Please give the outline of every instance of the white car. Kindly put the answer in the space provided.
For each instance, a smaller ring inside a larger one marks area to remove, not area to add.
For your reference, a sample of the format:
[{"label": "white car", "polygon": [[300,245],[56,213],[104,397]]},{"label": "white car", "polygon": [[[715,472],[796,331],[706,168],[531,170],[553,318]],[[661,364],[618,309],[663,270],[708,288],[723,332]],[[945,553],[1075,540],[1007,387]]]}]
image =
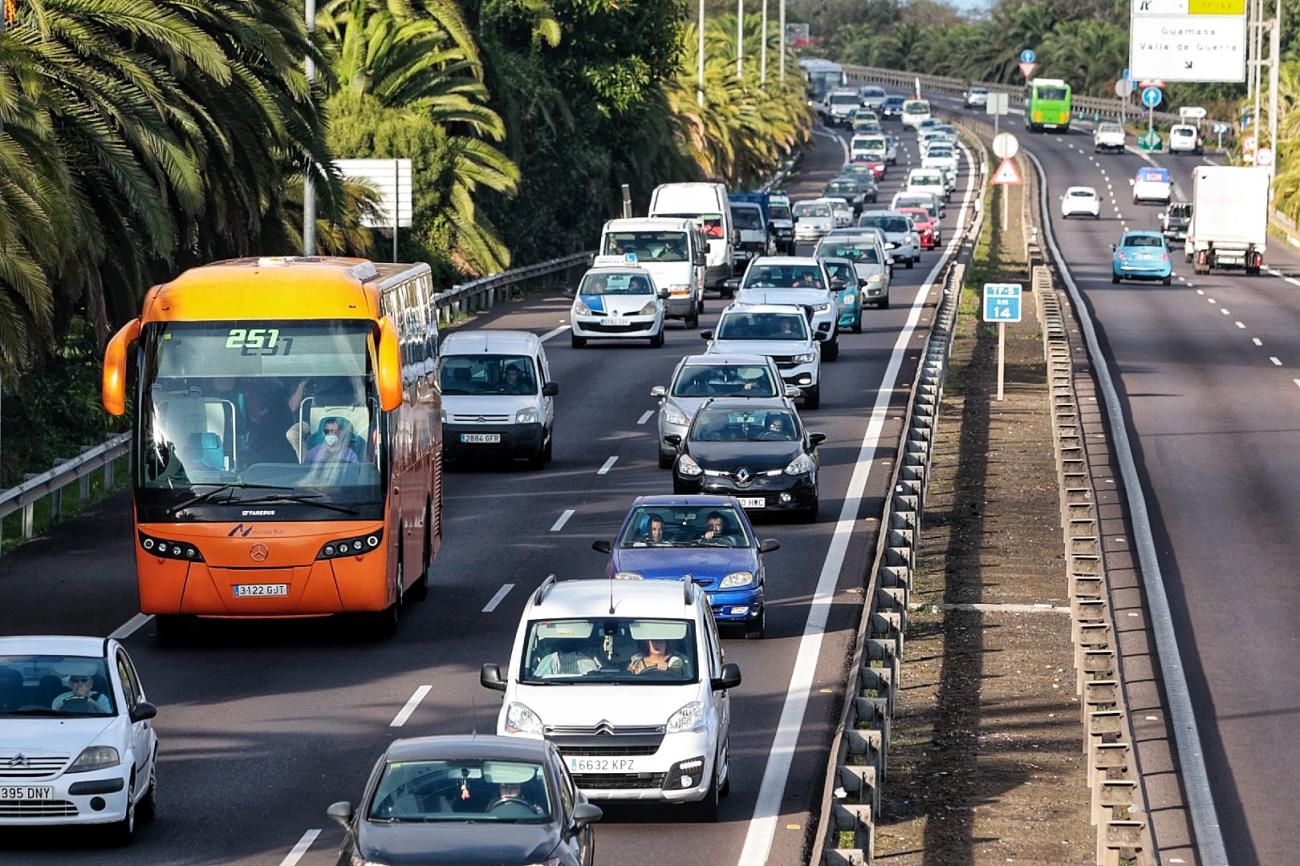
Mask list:
[{"label": "white car", "polygon": [[730,781],[730,691],[742,683],[739,666],[723,661],[719,637],[707,594],[690,580],[557,580],[548,577],[526,602],[505,674],[497,664],[484,665],[479,676],[482,686],[505,693],[496,728],[499,735],[550,740],[563,757],[577,787],[591,799],[693,804],[703,820],[716,821],[720,797],[727,795]]},{"label": "white car", "polygon": [[1153,202],[1168,205],[1172,198],[1172,179],[1168,169],[1157,167],[1144,167],[1138,169],[1135,176],[1130,182],[1132,189],[1132,199],[1134,204]]},{"label": "white car", "polygon": [[1100,219],[1101,201],[1096,189],[1088,186],[1070,186],[1061,197],[1061,212],[1063,219],[1078,215],[1083,216],[1090,216],[1094,219]]},{"label": "white car", "polygon": [[964,106],[968,108],[981,107],[986,107],[988,103],[989,92],[987,88],[980,86],[971,86],[963,95]]},{"label": "white car", "polygon": [[834,227],[838,228],[848,226],[852,224],[856,214],[852,204],[843,199],[839,198],[826,197],[824,200],[831,205],[834,223]]},{"label": "white car", "polygon": [[936,143],[929,148],[922,160],[922,167],[929,168],[937,168],[944,173],[946,186],[950,193],[956,189],[960,158],[956,149],[951,144],[945,143]]},{"label": "white car", "polygon": [[98,637],[28,636],[0,638],[0,827],[107,824],[118,842],[130,841],[138,819],[151,819],[155,813],[157,740],[151,720],[158,714],[155,706],[148,702],[132,661],[119,641]]},{"label": "white car", "polygon": [[903,263],[910,270],[920,259],[920,240],[914,224],[907,215],[892,211],[879,210],[866,212],[859,218],[858,226],[862,228],[874,228],[881,231],[885,239],[885,250],[891,261]]},{"label": "white car", "polygon": [[853,263],[861,291],[862,304],[870,303],[881,309],[889,309],[889,294],[892,274],[883,234],[880,230],[872,228],[852,228],[833,231],[819,241],[813,255],[820,259],[830,258],[847,259]]},{"label": "white car", "polygon": [[598,256],[595,266],[585,273],[576,292],[570,314],[571,342],[573,348],[585,347],[589,339],[648,339],[650,347],[663,346],[666,290],[658,290],[652,277],[646,269],[634,265],[616,264],[623,260],[616,256]]},{"label": "white car", "polygon": [[1094,152],[1101,152],[1106,151],[1113,152],[1124,152],[1126,145],[1126,132],[1122,124],[1114,122],[1103,122],[1098,124],[1093,136],[1094,140]]},{"label": "white car", "polygon": [[722,312],[716,330],[700,332],[709,342],[707,353],[712,354],[756,354],[770,356],[776,364],[785,383],[800,388],[805,409],[816,410],[820,403],[820,367],[821,355],[819,343],[808,326],[807,318],[800,307],[732,304]]},{"label": "white car", "polygon": [[796,241],[815,241],[835,227],[835,219],[830,200],[817,199],[808,201],[802,201],[793,205],[792,213],[795,221],[794,236]]},{"label": "white car", "polygon": [[1170,127],[1168,148],[1170,153],[1189,153],[1198,155],[1202,153],[1203,148],[1202,139],[1196,126],[1191,124],[1177,124]]},{"label": "white car", "polygon": [[927,100],[919,99],[910,99],[903,102],[901,120],[904,127],[917,128],[922,122],[931,118],[931,111],[930,104]]},{"label": "white car", "polygon": [[816,257],[760,257],[752,261],[738,284],[737,302],[752,304],[789,305],[801,307],[807,316],[815,337],[824,342],[823,353],[827,361],[836,361],[839,352],[838,327],[840,311],[837,293],[832,289],[829,277]]},{"label": "white car", "polygon": [[932,168],[915,168],[910,171],[904,187],[906,192],[930,192],[945,201],[950,193],[945,176],[940,170]]}]

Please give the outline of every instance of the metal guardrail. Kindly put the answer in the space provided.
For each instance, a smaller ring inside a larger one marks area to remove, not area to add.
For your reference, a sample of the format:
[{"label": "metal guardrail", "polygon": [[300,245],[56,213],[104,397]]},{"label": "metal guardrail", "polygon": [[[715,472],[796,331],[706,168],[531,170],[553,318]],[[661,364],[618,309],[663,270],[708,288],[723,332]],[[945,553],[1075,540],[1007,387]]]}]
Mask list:
[{"label": "metal guardrail", "polygon": [[440,327],[446,327],[464,315],[490,310],[498,301],[508,301],[514,288],[528,283],[561,275],[566,277],[577,276],[574,272],[588,268],[595,257],[595,252],[581,252],[531,265],[510,269],[497,274],[480,278],[435,295],[434,300]]},{"label": "metal guardrail", "polygon": [[80,495],[83,502],[90,499],[91,474],[102,469],[105,489],[112,490],[116,462],[128,454],[130,433],[114,435],[99,446],[87,446],[79,456],[58,464],[47,472],[28,477],[22,484],[0,493],[0,521],[21,510],[21,539],[26,542],[34,535],[35,503],[50,496],[50,516],[52,521],[58,520],[62,510],[62,489],[74,482],[80,482]]}]

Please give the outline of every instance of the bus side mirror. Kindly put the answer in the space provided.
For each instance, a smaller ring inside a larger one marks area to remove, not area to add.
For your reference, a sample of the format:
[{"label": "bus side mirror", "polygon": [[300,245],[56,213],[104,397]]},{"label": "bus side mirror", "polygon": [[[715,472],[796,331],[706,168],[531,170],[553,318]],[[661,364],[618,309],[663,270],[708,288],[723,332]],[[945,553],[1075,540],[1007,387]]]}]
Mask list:
[{"label": "bus side mirror", "polygon": [[111,339],[105,350],[101,389],[101,403],[108,413],[115,416],[124,415],[126,408],[126,390],[128,351],[131,346],[138,338],[142,326],[138,317],[124,325]]},{"label": "bus side mirror", "polygon": [[380,405],[383,411],[390,412],[401,406],[403,398],[403,388],[401,374],[401,360],[397,330],[390,317],[385,316],[380,323],[380,336],[378,348],[378,386]]}]

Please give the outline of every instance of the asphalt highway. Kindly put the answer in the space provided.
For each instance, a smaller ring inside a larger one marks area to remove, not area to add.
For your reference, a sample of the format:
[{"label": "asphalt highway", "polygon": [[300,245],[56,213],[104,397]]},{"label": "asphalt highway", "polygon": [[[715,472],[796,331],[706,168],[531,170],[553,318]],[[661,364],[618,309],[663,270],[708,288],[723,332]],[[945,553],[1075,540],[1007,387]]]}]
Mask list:
[{"label": "asphalt highway", "polygon": [[[524,601],[543,578],[599,577],[605,564],[589,544],[611,536],[634,495],[671,491],[671,476],[657,467],[651,386],[664,384],[680,356],[704,349],[699,335],[672,324],[663,349],[601,345],[573,351],[565,337],[569,299],[553,293],[505,306],[466,327],[524,329],[553,337],[546,345],[559,390],[554,463],[542,471],[474,467],[448,475],[446,543],[432,569],[430,598],[407,609],[397,635],[383,641],[363,640],[332,621],[210,625],[179,648],[157,643],[152,622],[139,622],[131,555],[130,502],[120,495],[0,561],[0,633],[123,634],[149,698],[160,706],[159,819],[140,828],[131,852],[101,849],[92,833],[26,832],[0,839],[0,862],[65,866],[133,861],[161,866],[215,864],[325,864],[334,862],[342,832],[323,815],[330,802],[357,799],[373,761],[396,736],[493,731],[501,697],[478,686],[481,663],[505,663]],[[769,618],[765,641],[726,640],[727,658],[740,664],[745,682],[733,692],[732,785],[717,825],[689,823],[680,813],[643,807],[611,809],[597,829],[597,862],[609,864],[798,863],[826,756],[846,650],[852,634],[907,393],[933,312],[940,252],[926,252],[916,269],[896,269],[890,311],[867,311],[863,334],[843,334],[840,361],[823,366],[822,406],[804,415],[810,428],[829,434],[822,451],[821,518],[816,524],[761,523],[758,531],[783,545],[767,559]],[[789,192],[796,200],[817,196],[845,159],[843,137],[820,132]],[[884,207],[917,156],[911,134],[881,189]],[[946,243],[963,213],[964,177],[944,225]],[[710,298],[700,329],[712,326],[723,302]]]},{"label": "asphalt highway", "polygon": [[[1110,282],[1110,247],[1124,229],[1158,229],[1159,205],[1133,205],[1128,182],[1140,167],[1153,163],[1169,169],[1177,184],[1176,198],[1191,199],[1191,169],[1211,160],[1189,155],[1093,154],[1091,133],[1031,134],[1013,117],[1007,126],[1045,166],[1054,233],[1070,271],[1084,295],[1121,394],[1151,516],[1161,571],[1167,586],[1225,844],[1233,866],[1293,862],[1300,840],[1295,804],[1300,801],[1300,667],[1300,598],[1294,588],[1300,549],[1300,260],[1284,243],[1270,238],[1265,273],[1252,278],[1237,271],[1195,275],[1178,247],[1174,250],[1174,284]],[[1058,197],[1071,185],[1091,185],[1106,197],[1101,220],[1059,217]]]}]

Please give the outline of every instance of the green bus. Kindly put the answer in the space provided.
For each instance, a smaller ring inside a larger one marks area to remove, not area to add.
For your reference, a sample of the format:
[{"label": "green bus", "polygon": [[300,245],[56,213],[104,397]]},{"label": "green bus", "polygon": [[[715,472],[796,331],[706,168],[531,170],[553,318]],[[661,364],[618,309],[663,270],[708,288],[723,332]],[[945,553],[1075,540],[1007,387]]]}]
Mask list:
[{"label": "green bus", "polygon": [[1031,133],[1049,129],[1068,131],[1071,119],[1072,97],[1071,87],[1065,81],[1057,79],[1035,78],[1027,86],[1025,102],[1025,122]]}]

